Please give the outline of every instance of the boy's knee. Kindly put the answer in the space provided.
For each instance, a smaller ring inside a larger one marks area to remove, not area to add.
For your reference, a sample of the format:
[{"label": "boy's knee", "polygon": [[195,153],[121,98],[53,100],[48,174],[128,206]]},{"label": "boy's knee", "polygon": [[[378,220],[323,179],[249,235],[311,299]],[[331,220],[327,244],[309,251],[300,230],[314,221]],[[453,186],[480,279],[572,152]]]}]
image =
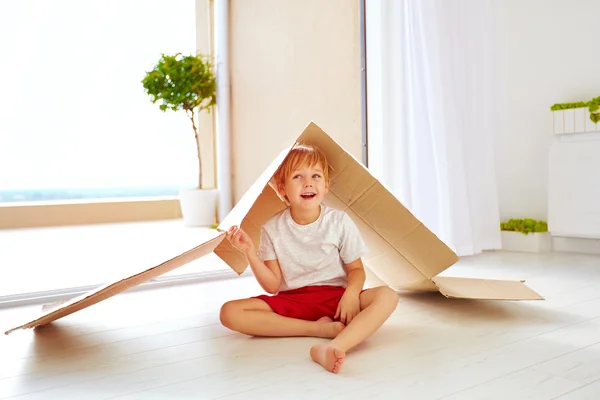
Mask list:
[{"label": "boy's knee", "polygon": [[380,290],[380,296],[382,301],[386,306],[390,307],[391,311],[395,310],[398,304],[398,295],[392,288],[385,286],[387,287],[382,287]]},{"label": "boy's knee", "polygon": [[235,315],[238,308],[233,301],[229,301],[222,305],[220,312],[220,323],[226,327],[231,329],[234,322]]}]

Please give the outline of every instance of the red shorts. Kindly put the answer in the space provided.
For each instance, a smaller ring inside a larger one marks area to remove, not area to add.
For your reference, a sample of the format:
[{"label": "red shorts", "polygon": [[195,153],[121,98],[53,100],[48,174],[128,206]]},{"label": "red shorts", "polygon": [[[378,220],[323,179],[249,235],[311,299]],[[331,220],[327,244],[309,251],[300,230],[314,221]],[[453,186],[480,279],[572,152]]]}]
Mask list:
[{"label": "red shorts", "polygon": [[288,317],[306,320],[314,321],[326,316],[334,318],[337,310],[338,304],[345,291],[345,287],[333,286],[310,286],[281,292],[276,295],[271,296],[267,295],[261,295],[253,297],[265,301],[273,310],[277,314]]}]

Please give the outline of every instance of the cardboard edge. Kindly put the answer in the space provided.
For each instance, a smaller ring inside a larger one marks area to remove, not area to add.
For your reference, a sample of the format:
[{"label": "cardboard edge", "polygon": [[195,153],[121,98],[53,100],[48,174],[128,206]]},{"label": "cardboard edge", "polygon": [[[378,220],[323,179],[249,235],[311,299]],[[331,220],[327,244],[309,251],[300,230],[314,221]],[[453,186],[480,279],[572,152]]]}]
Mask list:
[{"label": "cardboard edge", "polygon": [[240,276],[244,273],[248,266],[248,262],[242,252],[238,250],[227,240],[224,240],[215,248],[214,253],[224,262],[239,276]]},{"label": "cardboard edge", "polygon": [[398,288],[398,290],[408,291],[429,292],[440,292],[439,288],[430,278],[426,278],[421,281],[410,283]]},{"label": "cardboard edge", "polygon": [[[148,281],[167,272],[169,272],[203,256],[207,254],[201,254],[190,259],[180,264],[166,269],[162,271],[169,263],[173,263],[181,257],[189,256],[205,247],[211,243],[216,243],[211,252],[226,237],[223,232],[218,235],[187,251],[160,264],[133,275],[118,280],[112,283],[100,286],[99,287],[65,302],[53,304],[46,308],[42,307],[42,314],[38,317],[24,324],[17,326],[5,331],[5,336],[17,330],[34,328],[38,326],[42,326],[89,307]],[[148,274],[148,278],[131,285],[126,285],[127,281],[143,276],[144,274]],[[106,297],[102,296],[110,292]],[[67,310],[70,306],[73,310]]]},{"label": "cardboard edge", "polygon": [[[484,279],[475,278],[453,277],[446,276],[442,277],[437,276],[431,279],[431,280],[437,287],[440,293],[447,298],[454,299],[490,300],[521,301],[542,300],[546,300],[543,296],[525,284],[526,280],[522,279],[516,280]],[[493,297],[461,296],[452,295],[444,286],[449,286],[448,282],[457,282],[466,282],[464,281],[475,282],[487,285],[489,291],[497,293],[499,292],[490,287],[488,283],[498,283],[513,284],[513,287],[519,287],[526,293],[531,294],[527,296],[521,296],[509,297],[505,295],[503,296],[499,294]]]}]

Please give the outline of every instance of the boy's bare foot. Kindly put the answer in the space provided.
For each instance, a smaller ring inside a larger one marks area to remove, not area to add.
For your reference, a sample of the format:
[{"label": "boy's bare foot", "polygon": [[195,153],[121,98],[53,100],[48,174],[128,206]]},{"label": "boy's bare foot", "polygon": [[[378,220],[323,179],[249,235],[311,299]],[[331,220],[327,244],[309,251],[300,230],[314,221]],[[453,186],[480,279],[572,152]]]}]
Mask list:
[{"label": "boy's bare foot", "polygon": [[345,355],[345,352],[342,350],[329,343],[325,344],[321,344],[313,346],[310,351],[311,358],[316,362],[320,364],[328,371],[335,373],[339,372],[343,363]]},{"label": "boy's bare foot", "polygon": [[318,336],[325,338],[334,338],[346,327],[343,323],[338,321],[334,322],[330,317],[323,317],[316,321],[320,323],[319,328],[319,332]]}]

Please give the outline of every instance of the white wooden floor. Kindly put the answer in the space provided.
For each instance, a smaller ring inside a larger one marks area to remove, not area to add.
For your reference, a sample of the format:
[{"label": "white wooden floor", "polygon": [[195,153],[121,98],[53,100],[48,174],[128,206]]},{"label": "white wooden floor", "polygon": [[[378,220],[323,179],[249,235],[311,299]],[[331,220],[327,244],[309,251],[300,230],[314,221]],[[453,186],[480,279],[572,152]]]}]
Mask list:
[{"label": "white wooden floor", "polygon": [[[600,399],[600,257],[566,254],[537,255],[506,253],[490,253],[463,260],[445,275],[525,279],[529,285],[547,297],[546,301],[514,302],[451,300],[435,294],[400,293],[398,309],[378,333],[348,354],[340,375],[328,373],[309,359],[310,345],[322,339],[302,338],[278,339],[255,339],[231,332],[219,324],[217,310],[225,300],[256,294],[259,290],[252,278],[242,277],[230,280],[123,294],[36,331],[22,331],[0,337],[0,398],[31,399],[305,399],[596,399]],[[30,308],[0,310],[0,328],[11,326],[38,309]]]}]

